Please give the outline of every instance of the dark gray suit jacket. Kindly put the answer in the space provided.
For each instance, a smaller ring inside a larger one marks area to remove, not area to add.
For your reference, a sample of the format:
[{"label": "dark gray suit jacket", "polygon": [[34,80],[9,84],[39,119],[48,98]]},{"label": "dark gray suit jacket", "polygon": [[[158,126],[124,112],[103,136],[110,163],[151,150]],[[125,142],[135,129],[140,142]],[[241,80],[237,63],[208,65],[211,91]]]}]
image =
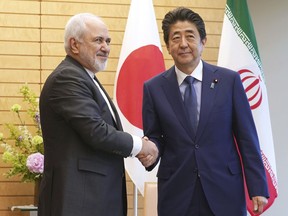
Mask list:
[{"label": "dark gray suit jacket", "polygon": [[112,104],[116,115],[117,123],[115,123],[108,107],[95,84],[89,75],[81,65],[71,57],[67,56],[48,78],[46,81],[40,96],[40,112],[43,135],[45,152],[45,169],[40,189],[39,216],[89,216],[93,215],[102,216],[122,216],[127,214],[126,187],[123,157],[129,156],[133,146],[133,140],[131,135],[121,131],[122,127],[117,112]]}]

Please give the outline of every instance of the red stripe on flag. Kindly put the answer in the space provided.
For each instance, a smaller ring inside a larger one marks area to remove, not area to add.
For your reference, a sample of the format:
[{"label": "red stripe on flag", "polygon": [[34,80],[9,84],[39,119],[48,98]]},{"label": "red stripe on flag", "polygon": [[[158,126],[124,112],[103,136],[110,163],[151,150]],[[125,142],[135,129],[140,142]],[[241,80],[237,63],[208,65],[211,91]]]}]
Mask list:
[{"label": "red stripe on flag", "polygon": [[[265,170],[268,186],[269,193],[270,197],[269,196],[267,205],[265,205],[263,212],[265,212],[274,202],[278,195],[277,188],[277,181],[276,176],[273,171],[267,157],[264,154],[262,150],[261,152],[262,159],[265,169]],[[245,191],[246,203],[247,209],[251,216],[257,216],[262,214],[255,214],[253,211],[253,203],[249,196],[244,172],[243,173],[244,187]],[[243,164],[242,159],[235,136],[234,139],[237,151],[241,162],[242,169],[243,171]]]},{"label": "red stripe on flag", "polygon": [[[262,151],[262,158],[265,169],[268,185],[269,193],[270,197],[268,200],[268,204],[264,207],[264,211],[270,207],[274,202],[278,195],[277,188],[277,180],[275,175],[267,158]],[[250,200],[250,203],[249,201],[249,197],[246,189],[247,204],[247,208],[249,212],[252,216],[261,215],[259,214],[255,214],[253,211],[253,206]]]}]

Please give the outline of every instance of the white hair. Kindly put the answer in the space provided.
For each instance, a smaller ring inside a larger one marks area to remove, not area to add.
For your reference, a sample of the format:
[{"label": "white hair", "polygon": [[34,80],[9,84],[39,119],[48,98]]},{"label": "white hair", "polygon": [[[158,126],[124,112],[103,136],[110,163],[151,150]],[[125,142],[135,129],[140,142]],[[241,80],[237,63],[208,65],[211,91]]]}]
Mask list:
[{"label": "white hair", "polygon": [[75,38],[76,40],[81,41],[84,33],[85,33],[86,29],[86,22],[89,20],[94,20],[95,22],[99,22],[103,23],[103,22],[100,17],[90,13],[81,13],[73,16],[69,19],[65,27],[64,38],[64,46],[66,53],[69,53],[70,51],[70,44],[69,42],[71,38]]}]

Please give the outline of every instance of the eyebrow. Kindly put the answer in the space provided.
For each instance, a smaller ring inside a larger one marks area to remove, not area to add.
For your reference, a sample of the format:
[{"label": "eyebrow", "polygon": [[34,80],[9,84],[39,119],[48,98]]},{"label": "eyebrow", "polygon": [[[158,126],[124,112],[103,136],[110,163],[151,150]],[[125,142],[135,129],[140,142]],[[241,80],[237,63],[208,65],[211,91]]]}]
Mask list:
[{"label": "eyebrow", "polygon": [[92,38],[95,40],[96,39],[100,39],[105,41],[109,40],[107,41],[111,41],[111,37],[106,37],[99,35],[96,36]]},{"label": "eyebrow", "polygon": [[[192,30],[189,29],[184,31],[186,33],[193,33],[194,35],[195,31],[191,29]],[[177,31],[173,32],[172,36],[176,34],[178,34],[182,31]]]}]

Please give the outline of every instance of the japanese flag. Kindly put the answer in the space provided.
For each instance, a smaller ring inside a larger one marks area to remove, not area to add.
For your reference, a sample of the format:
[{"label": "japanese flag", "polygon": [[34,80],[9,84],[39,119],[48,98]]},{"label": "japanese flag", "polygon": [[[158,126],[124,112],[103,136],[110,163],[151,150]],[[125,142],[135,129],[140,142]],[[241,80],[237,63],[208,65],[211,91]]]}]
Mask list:
[{"label": "japanese flag", "polygon": [[[142,107],[143,83],[150,78],[165,70],[164,62],[154,10],[152,0],[132,0],[128,17],[118,65],[116,74],[114,94],[114,102],[121,119],[124,131],[143,137],[142,122]],[[144,194],[144,182],[155,182],[157,168],[151,172],[147,172],[137,158],[127,158],[125,161],[126,170],[131,179],[141,193]]]}]

